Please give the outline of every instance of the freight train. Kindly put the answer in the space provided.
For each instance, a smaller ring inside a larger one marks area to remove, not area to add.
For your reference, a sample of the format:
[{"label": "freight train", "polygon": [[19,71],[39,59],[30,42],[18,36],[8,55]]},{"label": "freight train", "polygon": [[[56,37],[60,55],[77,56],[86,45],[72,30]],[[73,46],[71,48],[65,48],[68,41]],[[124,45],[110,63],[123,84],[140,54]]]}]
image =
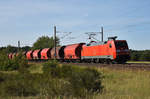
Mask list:
[{"label": "freight train", "polygon": [[[28,51],[23,53],[27,59],[28,60],[32,61],[35,60],[48,60],[55,59],[62,62],[86,62],[91,63],[89,62],[100,63],[124,63],[130,59],[130,53],[127,42],[126,40],[116,40],[116,37],[109,37],[107,41],[102,42],[98,42],[92,41],[89,43],[88,44],[84,43],[70,44],[72,45],[59,46],[55,48],[48,48],[33,50]],[[11,59],[18,55],[16,54],[18,53],[11,53],[7,56]]]}]

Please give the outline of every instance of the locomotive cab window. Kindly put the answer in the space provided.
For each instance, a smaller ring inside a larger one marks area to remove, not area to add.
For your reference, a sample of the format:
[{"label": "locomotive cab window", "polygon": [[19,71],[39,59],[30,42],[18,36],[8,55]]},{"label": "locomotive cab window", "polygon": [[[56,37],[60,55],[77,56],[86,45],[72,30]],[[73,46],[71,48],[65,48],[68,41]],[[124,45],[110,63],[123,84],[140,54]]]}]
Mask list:
[{"label": "locomotive cab window", "polygon": [[116,48],[125,47],[127,47],[127,45],[126,41],[118,41],[120,42],[115,42],[115,44]]}]

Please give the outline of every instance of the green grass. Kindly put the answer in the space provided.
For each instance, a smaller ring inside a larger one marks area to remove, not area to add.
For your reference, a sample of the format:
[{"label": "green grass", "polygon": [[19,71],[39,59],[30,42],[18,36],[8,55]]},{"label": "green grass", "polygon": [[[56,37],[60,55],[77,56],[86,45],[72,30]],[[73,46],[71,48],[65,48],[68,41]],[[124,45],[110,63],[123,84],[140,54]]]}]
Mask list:
[{"label": "green grass", "polygon": [[30,67],[28,68],[31,73],[43,73],[42,68],[42,63],[30,63]]},{"label": "green grass", "polygon": [[101,69],[97,69],[102,72],[104,72],[103,73],[105,77],[103,81],[103,84],[105,88],[105,90],[102,95],[98,96],[97,96],[98,98],[97,99],[101,98],[104,99],[135,99],[146,99],[150,98],[150,72],[146,71],[141,71],[121,70],[112,70],[107,68],[103,68]]}]

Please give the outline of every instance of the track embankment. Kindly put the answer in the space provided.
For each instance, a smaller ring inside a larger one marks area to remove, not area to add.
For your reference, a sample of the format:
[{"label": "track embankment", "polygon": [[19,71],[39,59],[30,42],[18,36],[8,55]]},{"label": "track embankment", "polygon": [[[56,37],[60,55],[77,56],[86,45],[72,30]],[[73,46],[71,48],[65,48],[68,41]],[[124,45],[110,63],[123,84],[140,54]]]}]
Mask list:
[{"label": "track embankment", "polygon": [[142,63],[134,63],[120,64],[105,64],[91,63],[61,63],[64,64],[68,64],[80,66],[82,66],[95,67],[100,68],[107,67],[113,69],[124,69],[139,70],[145,70],[150,71],[150,64]]},{"label": "track embankment", "polygon": [[[107,64],[93,63],[71,63],[63,62],[60,64],[68,64],[78,66],[92,67],[103,68],[105,67],[113,69],[120,69],[118,70],[122,69],[126,69],[137,70],[143,70],[150,71],[150,63],[133,63],[119,64]],[[45,63],[43,61],[40,61],[36,62],[29,62],[29,64],[38,64]]]}]

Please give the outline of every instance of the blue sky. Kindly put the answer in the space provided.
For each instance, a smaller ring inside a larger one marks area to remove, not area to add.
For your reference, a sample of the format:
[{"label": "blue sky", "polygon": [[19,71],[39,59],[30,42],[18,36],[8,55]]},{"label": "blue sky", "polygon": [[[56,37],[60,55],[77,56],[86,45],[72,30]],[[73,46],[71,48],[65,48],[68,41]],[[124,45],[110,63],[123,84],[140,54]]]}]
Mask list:
[{"label": "blue sky", "polygon": [[[17,46],[17,41],[20,40],[21,42],[21,46],[32,45],[37,39],[39,37],[44,35],[49,36],[53,36],[53,26],[56,25],[58,31],[65,32],[73,32],[65,38],[61,39],[61,44],[65,45],[68,44],[82,42],[88,42],[88,37],[84,32],[96,32],[100,31],[100,27],[103,26],[104,28],[104,38],[106,41],[108,36],[118,36],[118,39],[124,39],[128,41],[129,48],[141,50],[146,49],[150,49],[150,19],[150,0],[0,0],[0,47],[10,45]],[[58,36],[62,38],[65,33],[59,33]],[[96,39],[100,39],[100,35],[98,35]]]}]

